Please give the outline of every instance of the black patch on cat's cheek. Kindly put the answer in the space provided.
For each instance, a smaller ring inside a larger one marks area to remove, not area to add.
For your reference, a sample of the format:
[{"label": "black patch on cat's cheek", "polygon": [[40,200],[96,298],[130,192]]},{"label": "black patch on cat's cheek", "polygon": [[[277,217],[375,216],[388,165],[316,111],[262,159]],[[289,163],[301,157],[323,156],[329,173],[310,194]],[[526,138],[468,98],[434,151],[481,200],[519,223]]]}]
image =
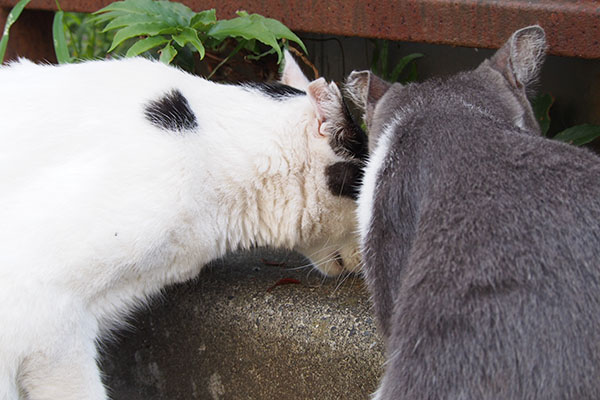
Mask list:
[{"label": "black patch on cat's cheek", "polygon": [[251,82],[247,83],[243,83],[243,87],[251,89],[255,89],[265,94],[274,99],[279,100],[283,100],[287,98],[297,96],[306,95],[306,92],[301,90],[284,84],[279,82]]},{"label": "black patch on cat's cheek", "polygon": [[156,126],[162,129],[179,132],[187,130],[194,130],[198,125],[195,114],[193,113],[187,100],[179,90],[175,89],[156,100],[152,101],[145,106],[145,115],[146,119]]},{"label": "black patch on cat's cheek", "polygon": [[355,162],[343,161],[328,166],[325,171],[327,179],[328,187],[331,193],[337,196],[344,196],[357,201],[364,172],[361,165]]}]

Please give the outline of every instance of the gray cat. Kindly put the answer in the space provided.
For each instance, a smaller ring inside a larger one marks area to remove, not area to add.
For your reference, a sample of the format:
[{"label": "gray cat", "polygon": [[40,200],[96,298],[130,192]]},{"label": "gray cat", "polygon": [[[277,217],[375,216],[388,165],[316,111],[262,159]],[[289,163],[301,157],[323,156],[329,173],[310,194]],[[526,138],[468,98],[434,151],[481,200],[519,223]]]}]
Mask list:
[{"label": "gray cat", "polygon": [[347,91],[364,111],[369,133],[370,158],[359,197],[359,220],[367,283],[373,296],[374,308],[387,346],[388,358],[384,377],[373,399],[600,399],[600,159],[587,150],[543,138],[526,97],[526,90],[535,80],[545,57],[546,43],[543,29],[536,25],[515,32],[507,43],[491,58],[475,69],[449,78],[404,86],[386,83],[367,71],[351,73],[347,83]]}]

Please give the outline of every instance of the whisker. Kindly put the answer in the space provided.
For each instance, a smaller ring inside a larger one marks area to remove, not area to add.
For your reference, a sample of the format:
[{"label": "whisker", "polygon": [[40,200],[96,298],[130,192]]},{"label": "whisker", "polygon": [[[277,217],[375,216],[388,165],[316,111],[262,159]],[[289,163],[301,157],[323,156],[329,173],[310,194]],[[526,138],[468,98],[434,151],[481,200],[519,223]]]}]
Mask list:
[{"label": "whisker", "polygon": [[286,268],[286,270],[298,270],[310,267],[318,266],[324,263],[329,262],[336,259],[332,257],[335,253],[334,251],[333,253],[326,255],[322,258],[318,260],[314,260],[306,264],[303,264],[299,266]]},{"label": "whisker", "polygon": [[344,272],[338,277],[338,281],[332,293],[335,294],[337,291],[343,284],[352,274],[348,272]]},{"label": "whisker", "polygon": [[309,280],[311,273],[317,269],[311,264],[311,267],[313,267],[309,269],[306,276],[306,279]]},{"label": "whisker", "polygon": [[[306,256],[309,258],[313,258],[316,253],[320,253],[325,250],[325,251],[330,249],[332,248],[336,248],[334,249],[339,250],[339,247],[336,245],[328,245],[328,242],[327,242],[317,250],[316,250],[311,254]],[[329,242],[329,237],[328,240]]]},{"label": "whisker", "polygon": [[315,260],[311,259],[311,263],[300,267],[296,267],[296,269],[301,269],[307,266],[312,265],[317,266],[317,267],[323,264],[328,262],[337,261],[337,256],[339,252],[336,247],[336,250],[333,251],[324,255],[319,259]]}]

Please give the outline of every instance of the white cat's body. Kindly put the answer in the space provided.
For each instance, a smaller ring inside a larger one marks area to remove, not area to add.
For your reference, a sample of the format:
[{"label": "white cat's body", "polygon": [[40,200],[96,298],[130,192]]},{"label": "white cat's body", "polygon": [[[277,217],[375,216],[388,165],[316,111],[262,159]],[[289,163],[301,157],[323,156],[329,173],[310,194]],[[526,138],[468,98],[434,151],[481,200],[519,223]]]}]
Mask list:
[{"label": "white cat's body", "polygon": [[[31,399],[106,399],[95,362],[96,340],[105,330],[119,324],[127,312],[170,283],[183,281],[197,274],[202,265],[235,249],[263,245],[290,248],[321,257],[334,251],[327,242],[346,259],[353,258],[354,242],[351,232],[353,201],[328,193],[324,166],[341,159],[319,135],[314,105],[307,94],[276,100],[255,89],[211,83],[153,61],[130,59],[53,67],[22,62],[0,69],[0,261],[0,400],[14,400],[21,395]],[[186,98],[198,124],[194,129],[170,130],[149,123],[144,106],[174,89]],[[326,272],[339,272],[334,262],[324,267]]]}]

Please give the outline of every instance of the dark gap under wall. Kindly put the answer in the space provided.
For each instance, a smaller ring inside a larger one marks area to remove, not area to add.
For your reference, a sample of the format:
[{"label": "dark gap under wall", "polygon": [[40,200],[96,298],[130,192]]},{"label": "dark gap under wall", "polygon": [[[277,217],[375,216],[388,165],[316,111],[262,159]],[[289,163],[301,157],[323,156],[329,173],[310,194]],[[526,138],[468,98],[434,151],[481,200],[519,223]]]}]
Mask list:
[{"label": "dark gap under wall", "polygon": [[[593,60],[554,56],[549,56],[546,61],[536,93],[549,93],[554,96],[555,102],[551,110],[552,124],[550,130],[550,136],[573,125],[587,123],[600,124],[600,59]],[[353,70],[369,69],[375,47],[372,39],[311,34],[300,34],[309,52],[308,58],[314,63],[323,77],[340,82]],[[391,42],[389,48],[389,60],[392,67],[401,57],[413,53],[423,53],[424,57],[416,61],[419,80],[450,75],[457,72],[474,68],[485,59],[494,54],[495,50],[406,42]]]}]

